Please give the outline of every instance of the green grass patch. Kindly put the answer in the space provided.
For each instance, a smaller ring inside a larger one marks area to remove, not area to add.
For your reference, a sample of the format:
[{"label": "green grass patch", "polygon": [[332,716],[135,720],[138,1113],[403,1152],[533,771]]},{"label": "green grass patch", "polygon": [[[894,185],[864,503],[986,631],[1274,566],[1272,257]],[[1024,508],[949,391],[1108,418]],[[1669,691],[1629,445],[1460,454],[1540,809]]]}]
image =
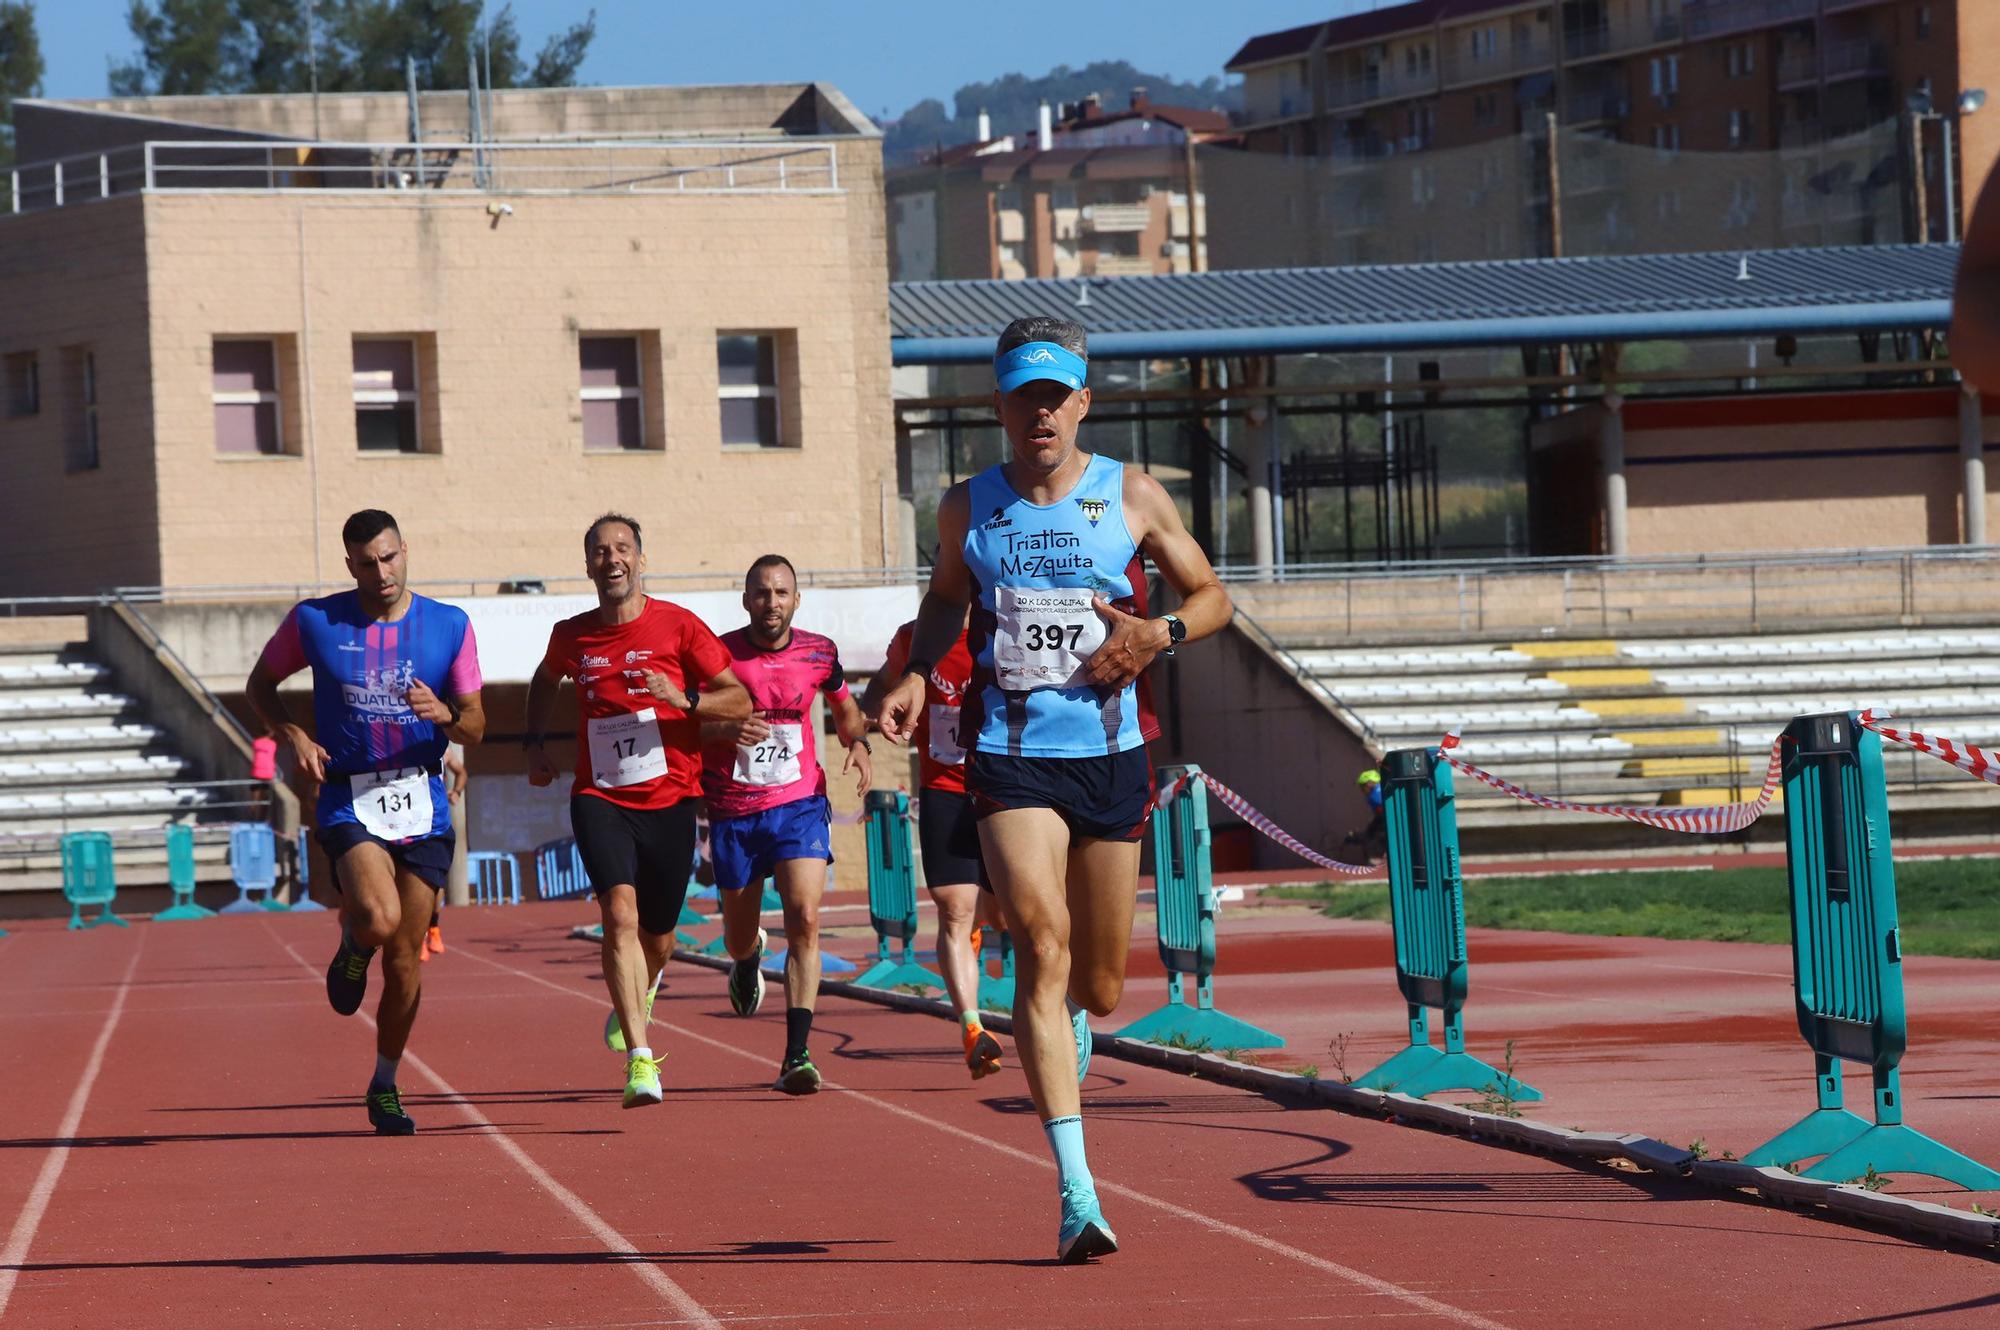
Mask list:
[{"label": "green grass patch", "polygon": [[[1721,868],[1707,871],[1638,871],[1615,873],[1473,878],[1465,886],[1467,925],[1474,927],[1552,931],[1563,933],[1789,944],[1791,938],[1786,873],[1778,868]],[[2000,959],[2000,860],[1922,860],[1897,864],[1896,877],[1903,950],[1910,954]],[[1329,917],[1386,921],[1390,918],[1387,883],[1325,883],[1268,889],[1265,895],[1314,903]]]}]

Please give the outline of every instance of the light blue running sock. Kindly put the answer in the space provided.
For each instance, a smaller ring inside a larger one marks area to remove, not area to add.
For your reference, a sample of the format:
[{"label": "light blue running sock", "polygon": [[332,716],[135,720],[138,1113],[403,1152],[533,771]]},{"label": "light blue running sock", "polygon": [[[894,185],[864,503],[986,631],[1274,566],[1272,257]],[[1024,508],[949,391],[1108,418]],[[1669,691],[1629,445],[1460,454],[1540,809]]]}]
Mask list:
[{"label": "light blue running sock", "polygon": [[1044,1121],[1043,1125],[1059,1172],[1061,1184],[1066,1185],[1075,1182],[1090,1184],[1092,1179],[1087,1165],[1082,1117],[1074,1114]]}]

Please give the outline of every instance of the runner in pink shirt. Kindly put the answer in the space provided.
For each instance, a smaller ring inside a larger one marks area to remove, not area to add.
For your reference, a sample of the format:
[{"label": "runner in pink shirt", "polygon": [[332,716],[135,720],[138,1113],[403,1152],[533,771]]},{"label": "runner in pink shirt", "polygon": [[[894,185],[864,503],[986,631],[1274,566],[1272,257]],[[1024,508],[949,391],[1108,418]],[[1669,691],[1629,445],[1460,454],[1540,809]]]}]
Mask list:
[{"label": "runner in pink shirt", "polygon": [[787,949],[785,971],[787,1040],[776,1088],[789,1094],[812,1094],[821,1082],[807,1049],[820,978],[818,911],[831,851],[827,780],[816,751],[811,705],[816,691],[827,697],[845,753],[841,774],[855,774],[857,793],[865,792],[873,779],[866,720],[849,692],[834,642],[824,636],[791,627],[800,600],[795,570],[782,555],[764,555],[751,565],[742,600],[750,623],[721,637],[735,675],[750,693],[753,711],[747,720],[703,721],[703,787],[707,799],[716,885],[721,890],[727,947],[732,960],[728,989],[735,1012],[754,1016],[763,998],[762,960],[766,936],[759,924],[762,880],[772,876],[783,904]]}]

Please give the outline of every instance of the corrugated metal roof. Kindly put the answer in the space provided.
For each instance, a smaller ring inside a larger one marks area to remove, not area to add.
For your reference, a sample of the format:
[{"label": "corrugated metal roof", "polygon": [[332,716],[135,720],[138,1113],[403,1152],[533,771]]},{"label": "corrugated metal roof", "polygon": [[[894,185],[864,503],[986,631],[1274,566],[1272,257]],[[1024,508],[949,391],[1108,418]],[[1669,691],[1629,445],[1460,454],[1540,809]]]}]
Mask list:
[{"label": "corrugated metal roof", "polygon": [[976,361],[990,356],[992,339],[1013,317],[1049,312],[1076,319],[1091,335],[1093,353],[1102,357],[1438,347],[1539,341],[1711,337],[1773,333],[1940,327],[1948,322],[1956,245],[1847,247],[1386,266],[1228,271],[1155,277],[911,282],[892,284],[891,313],[894,359],[903,364]]}]

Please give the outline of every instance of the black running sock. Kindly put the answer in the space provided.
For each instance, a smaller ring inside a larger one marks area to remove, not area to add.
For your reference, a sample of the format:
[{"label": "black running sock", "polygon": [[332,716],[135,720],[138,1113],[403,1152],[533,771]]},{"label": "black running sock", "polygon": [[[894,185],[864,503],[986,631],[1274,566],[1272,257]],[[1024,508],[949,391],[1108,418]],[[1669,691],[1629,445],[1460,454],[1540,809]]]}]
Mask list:
[{"label": "black running sock", "polygon": [[789,1007],[786,1012],[787,1038],[785,1057],[787,1061],[799,1054],[806,1052],[814,1015],[811,1009],[799,1007]]}]

